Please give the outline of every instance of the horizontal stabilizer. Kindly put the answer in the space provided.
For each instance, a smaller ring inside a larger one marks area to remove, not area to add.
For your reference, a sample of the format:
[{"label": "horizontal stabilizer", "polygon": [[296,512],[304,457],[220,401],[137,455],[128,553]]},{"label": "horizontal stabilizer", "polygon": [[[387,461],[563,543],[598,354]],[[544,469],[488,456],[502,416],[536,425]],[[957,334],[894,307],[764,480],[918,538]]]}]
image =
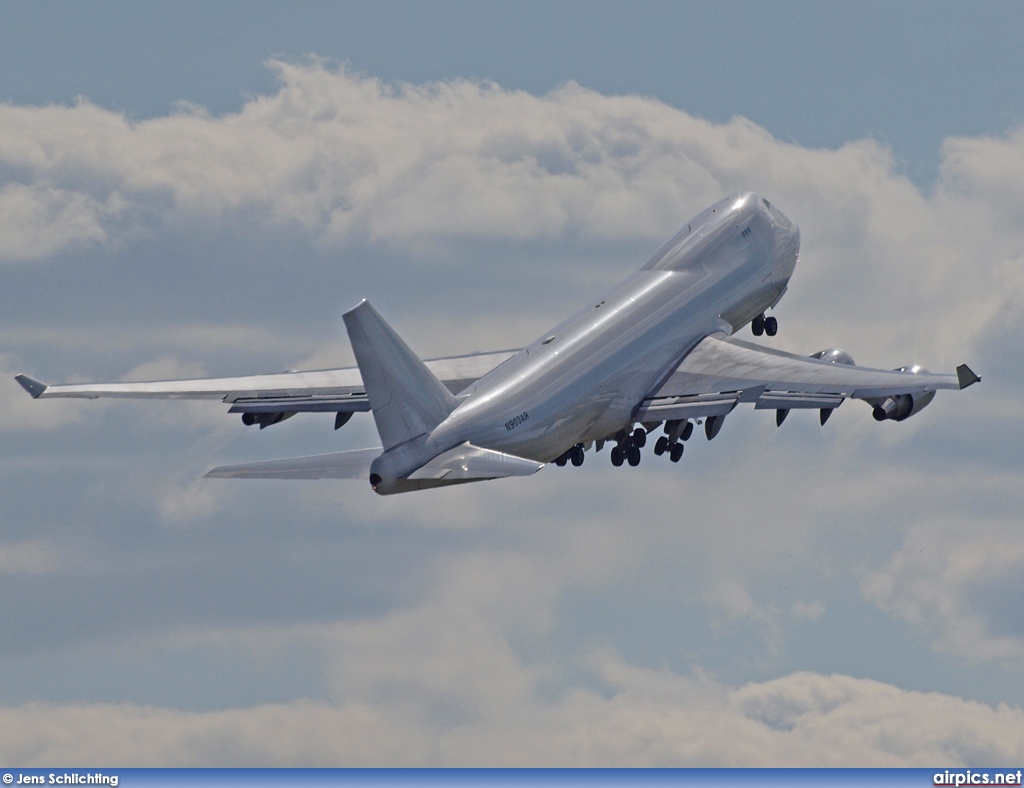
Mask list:
[{"label": "horizontal stabilizer", "polygon": [[343,452],[224,466],[211,469],[204,478],[296,479],[368,479],[370,464],[382,451],[380,447]]},{"label": "horizontal stabilizer", "polygon": [[28,376],[23,374],[14,376],[17,381],[33,398],[37,398],[48,388],[47,385]]},{"label": "horizontal stabilizer", "polygon": [[480,480],[531,475],[544,467],[542,463],[513,455],[478,447],[466,442],[439,455],[406,477],[412,480]]},{"label": "horizontal stabilizer", "polygon": [[958,366],[956,370],[959,386],[961,390],[973,384],[981,381],[981,378],[973,372],[968,365],[963,364]]}]

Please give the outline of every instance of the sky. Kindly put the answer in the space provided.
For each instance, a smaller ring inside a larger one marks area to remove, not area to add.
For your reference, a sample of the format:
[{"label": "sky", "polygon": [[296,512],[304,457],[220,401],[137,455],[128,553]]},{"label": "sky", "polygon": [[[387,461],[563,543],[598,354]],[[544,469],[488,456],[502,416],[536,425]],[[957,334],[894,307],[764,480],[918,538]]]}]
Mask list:
[{"label": "sky", "polygon": [[[227,3],[24,4],[6,9],[0,47],[0,762],[8,765],[1010,766],[1024,761],[1024,479],[1021,330],[1024,326],[1024,59],[1014,35],[1024,21],[1020,4],[867,3]],[[756,341],[801,354],[838,346],[869,367],[920,365],[944,373],[967,361],[984,379],[966,392],[944,392],[909,422],[876,424],[864,404],[846,403],[822,429],[813,413],[793,413],[780,429],[771,414],[738,408],[712,444],[697,434],[677,466],[647,454],[638,469],[612,468],[603,455],[534,476],[380,499],[361,483],[202,480],[210,466],[376,445],[372,420],[363,414],[335,433],[330,415],[303,415],[264,431],[248,429],[219,402],[32,401],[12,378],[21,371],[48,382],[155,379],[351,365],[341,314],[366,296],[422,357],[522,346],[626,276],[706,204],[748,188],[763,194],[802,227],[802,259],[778,308],[779,336]]]}]

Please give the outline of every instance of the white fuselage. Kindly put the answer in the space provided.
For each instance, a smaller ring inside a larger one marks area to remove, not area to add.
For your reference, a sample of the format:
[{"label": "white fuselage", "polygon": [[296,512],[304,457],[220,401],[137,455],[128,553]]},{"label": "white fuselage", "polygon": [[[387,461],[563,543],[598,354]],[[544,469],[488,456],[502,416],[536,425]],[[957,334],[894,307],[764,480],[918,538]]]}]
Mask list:
[{"label": "white fuselage", "polygon": [[385,452],[373,466],[382,477],[381,493],[410,483],[400,478],[425,460],[464,442],[544,462],[553,460],[574,444],[610,437],[632,426],[634,415],[645,397],[658,388],[702,339],[715,333],[732,333],[778,302],[797,263],[799,248],[799,228],[757,194],[746,193],[721,201],[697,216],[636,272],[603,297],[594,301],[478,380],[462,394],[462,402],[433,432],[400,451]]}]

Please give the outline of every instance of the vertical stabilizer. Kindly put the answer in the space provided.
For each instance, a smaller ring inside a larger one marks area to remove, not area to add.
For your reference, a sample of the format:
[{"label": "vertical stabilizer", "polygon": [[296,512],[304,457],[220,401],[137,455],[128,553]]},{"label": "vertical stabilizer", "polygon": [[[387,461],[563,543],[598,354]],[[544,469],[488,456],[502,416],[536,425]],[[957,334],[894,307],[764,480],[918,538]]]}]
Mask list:
[{"label": "vertical stabilizer", "polygon": [[431,431],[457,407],[457,400],[398,335],[368,301],[364,300],[343,316],[384,450]]}]

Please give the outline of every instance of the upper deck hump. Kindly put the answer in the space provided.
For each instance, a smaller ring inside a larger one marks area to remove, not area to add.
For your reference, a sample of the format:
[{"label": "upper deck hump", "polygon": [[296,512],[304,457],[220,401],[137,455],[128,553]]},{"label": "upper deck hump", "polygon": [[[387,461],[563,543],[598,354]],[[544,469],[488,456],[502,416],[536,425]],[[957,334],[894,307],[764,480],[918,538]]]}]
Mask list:
[{"label": "upper deck hump", "polygon": [[753,191],[733,195],[710,206],[694,217],[670,239],[642,266],[640,270],[681,270],[685,267],[690,251],[706,243],[721,230],[743,222],[762,210],[765,201]]}]

